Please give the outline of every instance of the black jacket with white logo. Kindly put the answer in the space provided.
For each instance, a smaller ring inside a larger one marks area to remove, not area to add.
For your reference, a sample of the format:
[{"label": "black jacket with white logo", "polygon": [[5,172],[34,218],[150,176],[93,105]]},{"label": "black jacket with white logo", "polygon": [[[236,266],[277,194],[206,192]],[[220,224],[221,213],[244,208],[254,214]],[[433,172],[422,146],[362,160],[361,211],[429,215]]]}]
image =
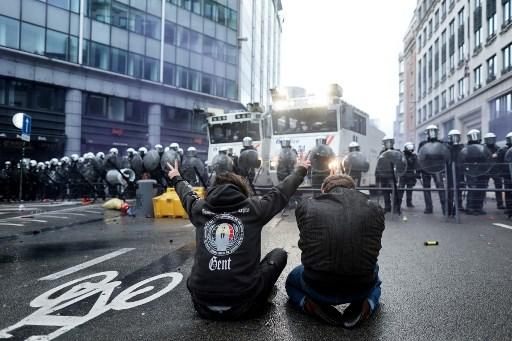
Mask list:
[{"label": "black jacket with white logo", "polygon": [[233,306],[240,305],[254,297],[263,288],[259,264],[261,256],[261,230],[273,217],[283,209],[306,175],[306,168],[299,167],[290,176],[264,196],[247,198],[238,187],[228,184],[217,186],[208,191],[207,197],[203,200],[198,197],[187,182],[180,178],[173,179],[177,193],[193,224],[196,228],[196,250],[193,268],[187,284],[194,301],[207,305]]}]

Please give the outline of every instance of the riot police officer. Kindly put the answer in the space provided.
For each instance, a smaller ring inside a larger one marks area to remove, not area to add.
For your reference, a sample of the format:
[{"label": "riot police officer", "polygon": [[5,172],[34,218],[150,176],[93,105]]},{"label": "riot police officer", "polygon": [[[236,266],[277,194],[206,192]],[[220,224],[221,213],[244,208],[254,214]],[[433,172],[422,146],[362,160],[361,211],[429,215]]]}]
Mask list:
[{"label": "riot police officer", "polygon": [[219,150],[218,155],[215,156],[212,161],[212,169],[214,173],[231,172],[233,171],[233,163],[232,159],[227,156],[227,148],[222,146]]},{"label": "riot police officer", "polygon": [[319,188],[322,184],[325,178],[330,175],[330,170],[329,166],[335,157],[335,153],[333,151],[326,143],[326,137],[318,137],[316,140],[316,145],[310,152],[309,158],[311,162],[311,172],[312,186]]},{"label": "riot police officer", "polygon": [[[511,167],[510,165],[506,165],[505,156],[507,152],[512,146],[512,132],[509,132],[506,136],[506,145],[499,150],[498,155],[498,162],[502,164],[501,170],[505,189],[512,190],[512,180]],[[512,216],[512,192],[505,192],[505,205],[506,209],[505,214]]]},{"label": "riot police officer", "polygon": [[[459,211],[463,211],[464,209],[462,203],[462,191],[459,189],[465,187],[464,178],[464,173],[463,168],[459,161],[459,155],[464,146],[461,142],[461,132],[455,128],[449,131],[447,138],[447,143],[450,149],[451,163],[448,169],[447,180],[449,189],[448,198],[448,215],[455,215],[455,203]],[[454,202],[454,190],[457,191],[457,203]],[[454,172],[455,169],[455,176]]]},{"label": "riot police officer", "polygon": [[[412,189],[415,186],[417,179],[418,162],[414,144],[411,142],[406,142],[403,147],[403,153],[405,157],[407,165],[405,174],[400,177],[399,183],[399,187],[402,188]],[[412,200],[413,191],[406,191],[406,206],[409,208],[414,208]],[[399,191],[399,200],[400,206],[403,199],[404,191]]]},{"label": "riot police officer", "polygon": [[499,163],[499,159],[498,154],[499,148],[496,144],[496,135],[491,132],[484,135],[484,144],[489,150],[491,154],[492,162],[497,164],[490,169],[489,174],[489,178],[493,180],[495,189],[498,189],[495,192],[497,207],[499,209],[505,209],[505,206],[503,204],[503,192],[498,190],[503,188],[503,184],[501,166],[497,163]]},{"label": "riot police officer", "polygon": [[238,158],[238,167],[239,175],[243,176],[248,180],[251,187],[256,175],[256,169],[260,168],[261,164],[258,153],[256,149],[251,142],[253,142],[251,137],[243,137],[243,147]]},{"label": "riot police officer", "polygon": [[[379,162],[385,158],[387,152],[394,151],[394,139],[391,137],[385,136],[382,141],[382,149],[380,153],[379,159],[377,163],[376,176],[376,180],[380,188],[387,188],[381,191],[384,198],[385,212],[391,212],[392,210],[391,202],[392,188],[396,188],[396,179],[395,168],[393,164],[389,162]],[[395,213],[400,214],[400,207],[399,196],[396,192],[393,200],[395,207]]]},{"label": "riot police officer", "polygon": [[4,165],[4,169],[0,172],[0,177],[2,180],[2,185],[1,189],[4,193],[2,199],[8,202],[10,202],[13,198],[14,200],[14,189],[13,185],[14,181],[13,176],[14,176],[11,161],[5,161]]},{"label": "riot police officer", "polygon": [[[187,155],[184,157],[182,165],[182,173],[183,178],[187,180],[192,186],[198,186],[202,184],[201,179],[204,179],[204,166],[201,160],[197,156],[197,151],[195,147],[189,147],[187,150]],[[197,177],[202,177],[200,179]]]},{"label": "riot police officer", "polygon": [[[481,134],[479,130],[473,129],[467,133],[468,144],[466,156],[464,160],[467,165],[474,164],[480,164],[487,161],[488,157],[484,153],[491,154],[487,149],[482,149],[481,140]],[[483,210],[483,206],[486,192],[482,191],[468,191],[466,207],[466,213],[469,215],[484,215],[487,213]],[[470,189],[483,189],[487,188],[488,180],[488,174],[471,174],[466,171],[465,176],[467,184]],[[472,148],[473,145],[479,145],[480,148]],[[468,169],[468,166],[464,167]]]},{"label": "riot police officer", "polygon": [[295,167],[298,156],[297,152],[292,148],[291,144],[291,140],[289,138],[285,138],[280,141],[281,146],[281,150],[278,158],[277,171],[277,177],[280,182],[284,180],[286,177],[292,173]]},{"label": "riot police officer", "polygon": [[[424,214],[432,214],[433,212],[432,196],[430,191],[428,191],[431,187],[431,182],[433,177],[436,188],[441,189],[444,187],[443,179],[441,174],[437,174],[433,176],[427,172],[423,168],[421,174],[423,189],[427,189],[424,193],[425,209]],[[429,143],[439,142],[439,128],[435,125],[430,125],[425,129],[426,140],[421,142],[418,149],[418,154],[423,147]],[[444,191],[439,191],[439,195],[441,207],[444,215],[445,213],[445,195]]]}]

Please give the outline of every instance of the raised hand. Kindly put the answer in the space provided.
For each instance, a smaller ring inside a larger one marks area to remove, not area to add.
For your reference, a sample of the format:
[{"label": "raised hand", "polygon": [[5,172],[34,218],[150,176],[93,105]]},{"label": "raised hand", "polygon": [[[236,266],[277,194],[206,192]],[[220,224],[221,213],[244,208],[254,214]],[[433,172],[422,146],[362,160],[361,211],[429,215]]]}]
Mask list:
[{"label": "raised hand", "polygon": [[169,169],[168,176],[171,180],[175,177],[180,175],[178,168],[178,160],[176,160],[174,166],[173,166],[168,162],[167,161],[167,165]]}]

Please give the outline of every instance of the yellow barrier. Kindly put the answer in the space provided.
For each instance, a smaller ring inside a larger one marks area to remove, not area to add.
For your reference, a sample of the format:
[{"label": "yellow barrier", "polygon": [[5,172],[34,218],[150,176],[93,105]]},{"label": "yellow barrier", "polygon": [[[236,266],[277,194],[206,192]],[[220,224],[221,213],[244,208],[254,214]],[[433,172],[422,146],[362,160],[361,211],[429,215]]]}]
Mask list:
[{"label": "yellow barrier", "polygon": [[[180,201],[179,197],[174,188],[168,188],[166,193],[159,196],[153,198],[153,202],[154,214],[155,218],[162,218],[166,217],[175,218],[183,218],[187,220],[188,216]],[[203,187],[197,187],[193,190],[202,198],[204,198],[206,193]]]}]

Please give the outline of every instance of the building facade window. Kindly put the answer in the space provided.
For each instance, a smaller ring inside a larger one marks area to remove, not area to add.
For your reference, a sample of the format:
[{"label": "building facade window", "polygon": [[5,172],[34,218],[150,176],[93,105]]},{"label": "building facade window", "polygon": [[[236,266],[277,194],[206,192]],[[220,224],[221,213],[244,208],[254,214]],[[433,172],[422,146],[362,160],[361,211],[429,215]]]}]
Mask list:
[{"label": "building facade window", "polygon": [[458,35],[457,39],[458,47],[458,58],[459,64],[463,63],[465,59],[465,25],[464,8],[462,8],[458,13]]},{"label": "building facade window", "polygon": [[428,118],[431,118],[433,114],[433,105],[432,101],[429,101],[428,106]]},{"label": "building facade window", "polygon": [[479,89],[482,85],[482,77],[481,79],[482,73],[482,65],[481,65],[474,69],[474,86],[475,90]]},{"label": "building facade window", "polygon": [[455,66],[455,22],[456,21],[452,20],[449,25],[449,63],[450,71],[454,70]]},{"label": "building facade window", "polygon": [[159,82],[159,61],[156,59],[145,57],[144,60],[144,79],[157,82],[158,80]]},{"label": "building facade window", "polygon": [[439,112],[439,96],[436,96],[434,100],[434,115],[437,115]]},{"label": "building facade window", "polygon": [[129,53],[128,60],[128,74],[133,77],[138,78],[142,78],[143,70],[143,56],[137,54],[131,53]]},{"label": "building facade window", "polygon": [[125,119],[125,100],[120,98],[112,97],[110,97],[108,101],[108,119],[114,121],[118,121],[123,122]]},{"label": "building facade window", "polygon": [[503,25],[506,26],[512,22],[512,9],[511,0],[503,0],[502,9],[503,7]]},{"label": "building facade window", "polygon": [[441,50],[441,77],[443,80],[446,76],[447,66],[446,61],[447,63],[447,35],[446,30],[444,30],[441,35],[441,45],[442,43]]},{"label": "building facade window", "polygon": [[86,116],[102,117],[107,118],[107,98],[108,97],[94,94],[87,94],[86,99]]},{"label": "building facade window", "polygon": [[0,16],[0,46],[18,49],[19,47],[19,21],[4,16]]},{"label": "building facade window", "polygon": [[115,48],[111,48],[111,55],[110,59],[111,59],[110,71],[118,73],[125,74],[127,73],[128,58],[128,54],[127,51]]},{"label": "building facade window", "polygon": [[26,23],[22,23],[21,28],[21,50],[25,51],[30,53],[43,55],[45,50],[45,29],[42,27],[33,25]]},{"label": "building facade window", "polygon": [[496,79],[497,70],[496,59],[496,55],[494,55],[487,60],[487,81],[488,83]]},{"label": "building facade window", "polygon": [[487,0],[486,10],[487,16],[487,23],[488,39],[492,38],[496,33],[497,28],[496,15],[496,1],[498,0]]},{"label": "building facade window", "polygon": [[446,90],[441,93],[441,110],[444,110],[447,106],[447,94]]},{"label": "building facade window", "polygon": [[446,0],[442,0],[441,3],[441,16],[443,20],[446,17],[447,13],[447,4]]},{"label": "building facade window", "polygon": [[508,45],[502,50],[503,62],[503,73],[506,73],[512,70],[512,57],[511,53],[512,47],[512,43]]},{"label": "building facade window", "polygon": [[174,65],[168,63],[164,63],[163,82],[166,84],[174,86],[176,85],[176,69]]},{"label": "building facade window", "polygon": [[464,87],[465,81],[464,83],[464,78],[462,78],[458,80],[458,96],[459,100],[464,98],[465,94],[465,85]]},{"label": "building facade window", "polygon": [[438,87],[437,86],[439,82],[439,39],[437,39],[434,44],[434,87]]},{"label": "building facade window", "polygon": [[455,89],[454,85],[451,85],[449,88],[449,104],[453,104],[455,101]]}]

